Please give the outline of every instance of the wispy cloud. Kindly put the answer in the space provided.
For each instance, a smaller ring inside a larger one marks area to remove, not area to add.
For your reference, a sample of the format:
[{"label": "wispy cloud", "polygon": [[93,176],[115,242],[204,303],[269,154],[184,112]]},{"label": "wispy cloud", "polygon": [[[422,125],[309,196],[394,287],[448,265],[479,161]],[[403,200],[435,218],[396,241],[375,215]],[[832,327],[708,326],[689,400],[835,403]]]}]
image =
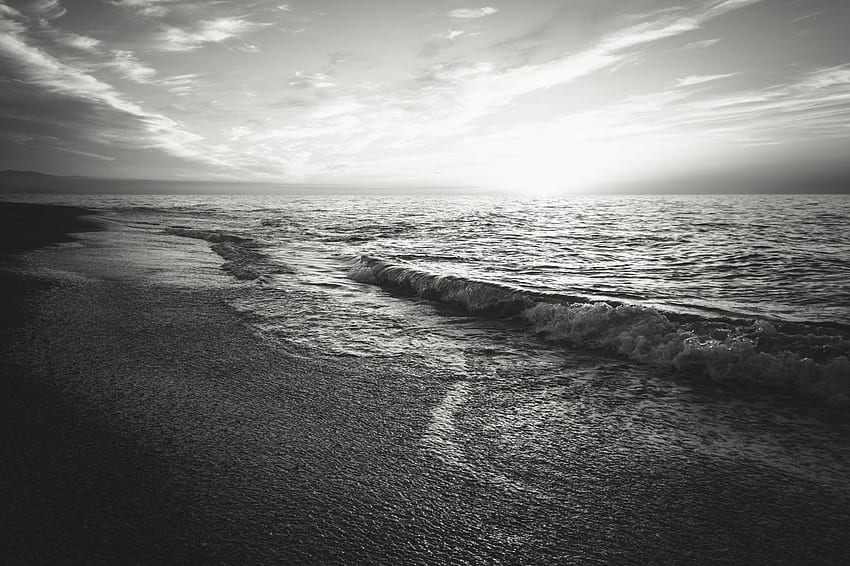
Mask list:
[{"label": "wispy cloud", "polygon": [[309,73],[302,71],[296,71],[295,76],[288,82],[289,86],[298,89],[321,89],[333,87],[334,83],[330,79],[330,74],[326,72]]},{"label": "wispy cloud", "polygon": [[82,51],[89,52],[96,52],[103,42],[95,38],[74,33],[62,33],[56,36],[57,42],[65,46]]},{"label": "wispy cloud", "polygon": [[684,45],[682,49],[687,50],[705,49],[710,47],[720,42],[722,40],[719,38],[715,38],[711,39],[704,40],[687,43],[689,44]]},{"label": "wispy cloud", "polygon": [[53,20],[61,17],[65,15],[67,11],[58,0],[37,0],[29,6],[29,9],[39,17],[45,20]]},{"label": "wispy cloud", "polygon": [[0,17],[4,18],[15,19],[19,20],[24,18],[23,14],[19,11],[9,6],[2,2],[0,2]]},{"label": "wispy cloud", "polygon": [[154,81],[159,86],[163,87],[170,93],[177,96],[186,96],[191,95],[195,87],[195,84],[200,75],[195,73],[185,74],[165,77]]},{"label": "wispy cloud", "polygon": [[680,120],[703,126],[744,127],[755,136],[766,139],[791,140],[810,138],[850,138],[850,128],[845,127],[850,121],[850,65],[817,69],[804,75],[797,82],[696,101],[691,104],[680,113]]},{"label": "wispy cloud", "polygon": [[173,6],[179,2],[179,0],[107,0],[108,4],[125,8],[131,10],[144,16],[153,17],[164,17],[170,12]]},{"label": "wispy cloud", "polygon": [[[462,158],[472,168],[478,168],[489,183],[515,185],[576,180],[589,184],[622,181],[648,174],[669,174],[677,165],[683,170],[706,165],[714,154],[729,168],[734,159],[747,159],[742,148],[765,147],[850,138],[850,65],[813,70],[786,84],[708,97],[693,97],[693,91],[677,88],[640,95],[589,110],[551,116],[544,120],[531,120],[494,131],[467,136],[462,153],[453,157],[437,155],[433,158],[455,163]],[[609,167],[613,159],[618,167]]]},{"label": "wispy cloud", "polygon": [[149,84],[158,72],[153,68],[145,65],[139,62],[135,55],[131,51],[125,50],[115,50],[113,53],[113,59],[108,65],[118,71],[123,78],[142,84]]},{"label": "wispy cloud", "polygon": [[202,21],[190,28],[168,27],[160,34],[159,38],[161,42],[160,49],[168,51],[187,51],[197,49],[208,43],[220,43],[263,28],[266,24],[249,21],[245,19],[233,17],[225,17],[216,19]]},{"label": "wispy cloud", "polygon": [[682,140],[713,139],[726,143],[743,143],[752,138],[793,140],[822,135],[850,137],[850,128],[843,127],[850,118],[850,64],[813,70],[786,84],[698,98],[692,97],[692,91],[676,89],[630,97],[624,101],[585,112],[564,115],[546,125],[541,123],[528,124],[529,129],[539,128],[543,131],[559,130],[562,137],[580,145],[598,140],[621,143],[631,137],[637,140],[648,140],[647,136],[668,137],[678,143]]},{"label": "wispy cloud", "polygon": [[687,87],[707,83],[731,77],[739,73],[733,73],[706,75],[692,75],[682,78],[676,80],[675,87]]},{"label": "wispy cloud", "polygon": [[[637,22],[606,34],[581,50],[537,64],[527,64],[505,69],[490,61],[439,63],[429,65],[399,88],[381,91],[364,91],[346,98],[341,96],[335,85],[327,84],[332,96],[316,98],[306,110],[302,105],[292,109],[290,125],[280,128],[252,128],[237,131],[241,157],[233,156],[234,162],[256,163],[262,155],[280,154],[300,156],[297,169],[304,174],[322,174],[339,167],[348,172],[364,172],[363,166],[355,164],[352,156],[379,152],[386,157],[383,167],[397,156],[400,163],[408,163],[401,156],[416,148],[410,155],[418,155],[428,145],[440,146],[441,140],[465,139],[465,146],[481,146],[476,158],[485,170],[488,154],[494,163],[507,158],[523,144],[521,131],[516,131],[521,140],[485,143],[475,122],[489,115],[498,113],[522,96],[572,82],[633,60],[651,43],[696,31],[713,17],[759,0],[740,0],[731,3],[703,2],[699,10],[674,9],[647,15]],[[690,95],[690,91],[679,89],[653,101],[633,100],[611,117],[584,115],[560,121],[575,128],[594,123],[604,126],[598,131],[625,136],[650,135],[661,125],[628,122],[628,118],[658,112],[662,117],[664,107]],[[332,82],[327,75],[303,73],[290,82],[290,87],[302,89]],[[528,144],[527,139],[537,139],[532,128],[524,144],[540,150],[540,144]],[[582,135],[592,135],[591,130],[584,127]],[[559,134],[553,133],[553,147],[560,147],[554,141]],[[623,123],[613,122],[621,116]],[[408,164],[415,168],[416,159]]]},{"label": "wispy cloud", "polygon": [[488,6],[487,7],[477,8],[469,8],[455,9],[448,12],[448,17],[456,19],[475,19],[493,15],[500,11],[496,8]]},{"label": "wispy cloud", "polygon": [[835,87],[845,87],[850,84],[850,64],[842,65],[819,69],[807,76],[805,80],[800,83],[800,88],[804,90],[816,90],[827,89]]},{"label": "wispy cloud", "polygon": [[[66,123],[50,126],[72,128],[64,133],[71,137],[83,136],[94,142],[102,144],[121,144],[127,147],[140,147],[157,148],[179,157],[223,165],[192,147],[203,138],[192,133],[179,123],[163,115],[146,111],[136,103],[127,99],[113,87],[80,68],[62,62],[38,47],[29,45],[20,30],[15,33],[0,34],[0,57],[11,63],[10,72],[21,79],[21,85],[39,89],[36,95],[57,104],[74,105],[86,109],[79,121],[72,124],[67,122],[73,115],[66,117]],[[126,56],[127,70],[144,74],[149,72],[140,70],[130,58]],[[27,120],[38,119],[28,115]]]},{"label": "wispy cloud", "polygon": [[634,57],[636,49],[661,40],[681,35],[700,29],[703,24],[718,16],[738,8],[754,4],[763,0],[727,0],[723,2],[712,1],[703,3],[701,10],[664,10],[640,22],[608,34],[582,51],[574,53],[539,64],[529,64],[501,71],[494,67],[482,73],[480,64],[475,65],[476,72],[449,77],[429,71],[429,75],[443,87],[453,88],[455,92],[453,98],[461,105],[446,118],[451,123],[465,122],[502,108],[520,96],[578,80],[599,71],[611,68]]},{"label": "wispy cloud", "polygon": [[54,146],[54,149],[64,152],[82,156],[98,160],[105,161],[114,161],[115,157],[111,156],[107,156],[100,154],[59,146]]},{"label": "wispy cloud", "polygon": [[791,23],[796,23],[814,18],[823,15],[823,11],[817,11],[808,13],[793,19]]},{"label": "wispy cloud", "polygon": [[464,30],[449,30],[446,32],[437,35],[438,38],[447,40],[451,41],[459,37],[465,33]]}]

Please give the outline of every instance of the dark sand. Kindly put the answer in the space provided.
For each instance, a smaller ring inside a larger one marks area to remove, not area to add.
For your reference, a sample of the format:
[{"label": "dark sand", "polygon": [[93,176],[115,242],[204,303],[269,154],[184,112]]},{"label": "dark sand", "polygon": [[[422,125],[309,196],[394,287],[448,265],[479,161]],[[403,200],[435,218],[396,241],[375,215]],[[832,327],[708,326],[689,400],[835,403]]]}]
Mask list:
[{"label": "dark sand", "polygon": [[[403,361],[335,359],[266,343],[228,303],[228,286],[188,288],[150,283],[128,263],[123,277],[94,265],[76,267],[85,277],[58,277],[44,271],[0,270],[0,562],[7,564],[519,564],[526,563],[709,564],[841,564],[849,551],[846,491],[805,483],[772,469],[742,472],[744,464],[681,451],[661,463],[631,449],[612,432],[600,429],[600,452],[588,451],[573,485],[552,485],[552,498],[511,493],[439,461],[420,446],[432,412],[451,385],[439,375],[421,375]],[[80,211],[11,207],[18,227],[33,227],[18,241],[32,247],[81,228]],[[41,254],[34,264],[56,264],[65,253],[74,263],[76,249]],[[28,223],[26,214],[42,215],[51,220]],[[546,463],[528,463],[529,474],[545,468]],[[617,451],[606,456],[604,440]]]},{"label": "dark sand", "polygon": [[89,218],[82,218],[91,212],[77,207],[28,204],[22,203],[0,203],[0,258],[7,257],[12,254],[41,247],[53,243],[73,240],[67,235],[72,232],[81,232],[99,229],[99,225]]}]

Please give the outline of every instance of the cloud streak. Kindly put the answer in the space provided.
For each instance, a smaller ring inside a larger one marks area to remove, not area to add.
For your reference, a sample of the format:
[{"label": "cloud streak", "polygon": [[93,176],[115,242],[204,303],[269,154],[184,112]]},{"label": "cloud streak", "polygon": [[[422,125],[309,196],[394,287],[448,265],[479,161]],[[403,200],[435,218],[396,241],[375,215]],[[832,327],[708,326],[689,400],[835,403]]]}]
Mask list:
[{"label": "cloud streak", "polygon": [[703,75],[691,75],[676,80],[676,87],[686,87],[704,84],[705,83],[717,81],[737,75],[739,73],[727,73],[725,74]]},{"label": "cloud streak", "polygon": [[496,14],[500,11],[495,7],[486,6],[488,7],[476,8],[467,8],[450,10],[447,15],[451,18],[456,19],[477,19]]},{"label": "cloud streak", "polygon": [[166,16],[177,3],[180,0],[107,0],[107,4],[127,9],[147,17],[160,18]]},{"label": "cloud streak", "polygon": [[168,27],[159,34],[159,41],[158,48],[165,51],[188,51],[198,49],[207,44],[224,42],[263,28],[266,24],[252,22],[241,18],[229,17],[224,17],[216,19],[202,21],[191,28]]}]

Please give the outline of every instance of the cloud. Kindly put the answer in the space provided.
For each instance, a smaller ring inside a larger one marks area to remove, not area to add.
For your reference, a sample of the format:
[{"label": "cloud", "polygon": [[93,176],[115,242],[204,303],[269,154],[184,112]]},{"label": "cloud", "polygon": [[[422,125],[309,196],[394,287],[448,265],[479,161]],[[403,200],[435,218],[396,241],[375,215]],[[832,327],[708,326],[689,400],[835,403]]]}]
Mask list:
[{"label": "cloud", "polygon": [[[584,50],[537,64],[530,64],[484,74],[475,73],[471,78],[460,77],[456,85],[458,92],[456,98],[465,107],[461,112],[469,120],[493,110],[503,107],[519,96],[573,81],[604,69],[611,68],[635,56],[635,49],[657,41],[685,34],[698,29],[709,20],[734,9],[754,4],[762,0],[727,0],[723,2],[712,1],[703,3],[702,10],[663,10],[650,16],[646,20],[609,34]],[[440,83],[445,83],[445,78],[436,76]]]},{"label": "cloud", "polygon": [[137,59],[131,51],[123,50],[113,50],[113,60],[109,65],[116,70],[124,78],[140,84],[149,84],[158,71],[141,63]]},{"label": "cloud", "polygon": [[722,40],[719,38],[712,38],[714,39],[703,40],[689,43],[685,45],[681,48],[685,50],[704,49],[710,47],[720,42]]},{"label": "cloud", "polygon": [[335,86],[333,82],[330,81],[330,73],[324,72],[311,73],[300,71],[296,71],[295,75],[288,83],[290,87],[297,89],[322,89]]},{"label": "cloud", "polygon": [[446,32],[437,35],[438,38],[447,40],[451,41],[459,37],[465,33],[463,30],[449,30]]},{"label": "cloud", "polygon": [[192,94],[196,81],[201,75],[192,73],[193,74],[186,74],[170,76],[154,81],[158,85],[163,87],[170,93],[177,96],[187,96]]},{"label": "cloud", "polygon": [[448,17],[456,19],[477,19],[495,14],[500,11],[496,8],[487,6],[487,7],[468,9],[455,9],[448,12]]},{"label": "cloud", "polygon": [[197,49],[208,43],[220,43],[247,33],[253,32],[266,26],[266,24],[258,23],[235,17],[224,17],[218,19],[202,21],[192,28],[188,29],[176,27],[168,27],[158,36],[161,42],[159,48],[166,51],[185,51]]},{"label": "cloud", "polygon": [[725,74],[705,75],[692,75],[682,78],[676,80],[675,87],[685,87],[692,86],[714,81],[719,80],[737,75],[739,73],[729,73]]},{"label": "cloud", "polygon": [[[711,83],[712,88],[692,88],[733,74],[699,74],[719,69],[694,67],[669,74],[652,71],[640,79],[641,91],[653,80],[668,81],[661,92],[611,103],[598,110],[542,117],[547,108],[596,108],[636,82],[631,75],[605,76],[638,57],[649,62],[655,53],[681,58],[673,49],[705,49],[721,40],[706,38],[711,18],[754,4],[760,0],[696,0],[654,12],[623,15],[613,0],[586,17],[573,35],[574,11],[559,12],[524,35],[463,54],[464,41],[495,8],[462,8],[425,37],[429,54],[452,54],[451,59],[419,60],[412,74],[395,82],[382,72],[359,73],[336,57],[326,66],[302,60],[304,71],[294,74],[288,58],[278,70],[255,75],[259,57],[237,69],[230,66],[245,61],[232,52],[225,67],[210,67],[202,56],[164,58],[157,50],[186,52],[221,43],[231,50],[251,50],[262,29],[300,24],[299,16],[267,0],[244,3],[152,0],[109,1],[127,11],[111,10],[129,35],[113,46],[101,32],[74,26],[73,31],[93,34],[105,41],[52,28],[0,3],[0,29],[24,45],[11,45],[6,34],[0,34],[0,51],[12,65],[1,73],[15,85],[0,96],[5,115],[0,117],[0,134],[29,133],[33,149],[62,140],[66,150],[101,156],[120,155],[104,147],[147,148],[233,172],[305,175],[367,174],[369,166],[384,174],[409,163],[411,175],[452,168],[464,173],[464,150],[484,170],[517,155],[533,165],[563,150],[587,157],[587,168],[611,169],[593,158],[594,147],[610,145],[615,156],[645,145],[643,154],[672,139],[684,148],[692,139],[755,140],[776,143],[769,124],[788,131],[837,135],[848,130],[848,67],[830,67],[802,76],[796,85],[720,95],[722,87],[740,87],[744,80]],[[538,92],[571,82],[576,87],[549,93]],[[191,131],[181,120],[197,120],[199,130]],[[540,117],[539,122],[524,125],[523,118]],[[551,147],[540,159],[533,152]]]},{"label": "cloud", "polygon": [[57,35],[56,40],[61,45],[82,51],[95,53],[102,44],[101,40],[87,36],[80,35],[75,33],[64,33]]},{"label": "cloud", "polygon": [[800,88],[806,90],[816,90],[825,89],[833,87],[843,87],[850,84],[850,64],[819,69],[807,76],[805,80],[800,83]]},{"label": "cloud", "polygon": [[482,133],[466,135],[462,148],[448,147],[456,154],[445,158],[450,165],[463,159],[465,175],[480,173],[487,183],[525,186],[531,182],[572,181],[591,184],[624,181],[647,175],[669,174],[679,167],[683,170],[719,163],[730,167],[751,155],[740,149],[799,143],[837,144],[850,142],[850,65],[816,69],[803,74],[788,84],[719,95],[708,98],[695,98],[693,91],[677,88],[635,96],[590,110],[563,114],[508,125]]},{"label": "cloud", "polygon": [[749,139],[759,139],[766,143],[807,139],[820,140],[832,138],[850,138],[850,130],[845,126],[850,120],[850,65],[816,69],[804,74],[796,82],[687,102],[671,114],[676,125],[687,125],[695,131],[725,135],[738,132],[732,141],[744,142]]},{"label": "cloud", "polygon": [[13,90],[4,101],[5,117],[11,124],[25,124],[26,131],[47,133],[59,131],[61,135],[52,139],[78,139],[97,144],[160,149],[172,155],[222,166],[221,162],[192,147],[203,138],[190,132],[181,124],[163,115],[146,111],[139,105],[128,100],[112,86],[77,67],[64,63],[37,47],[29,45],[20,33],[0,33],[0,61],[4,60],[8,63],[3,75],[17,77]]},{"label": "cloud", "polygon": [[0,17],[18,20],[24,20],[25,18],[22,13],[15,9],[1,2],[0,3]]},{"label": "cloud", "polygon": [[131,10],[144,16],[158,18],[166,16],[171,10],[172,5],[176,4],[180,0],[106,0],[109,4]]},{"label": "cloud", "polygon": [[[568,116],[570,130],[586,132],[588,136],[615,140],[635,135],[638,139],[666,135],[680,143],[684,140],[689,143],[701,139],[721,140],[724,144],[745,143],[751,139],[776,140],[817,139],[821,137],[850,137],[850,129],[843,126],[850,120],[850,65],[816,69],[804,74],[795,81],[786,84],[695,99],[687,89],[676,89],[632,97],[622,102],[587,112]],[[576,120],[583,120],[584,127],[576,128]]]},{"label": "cloud", "polygon": [[114,161],[116,157],[102,155],[100,154],[74,149],[58,146],[54,146],[54,149],[65,152],[70,153],[103,161]]},{"label": "cloud", "polygon": [[[280,128],[269,128],[269,123],[234,132],[239,138],[239,154],[232,157],[235,164],[288,163],[287,171],[297,170],[304,174],[364,174],[372,163],[385,174],[395,166],[390,163],[409,163],[412,171],[424,172],[418,161],[434,166],[445,152],[454,167],[463,158],[449,154],[487,140],[473,122],[510,106],[518,97],[577,80],[600,71],[612,69],[645,53],[650,43],[687,34],[722,12],[716,2],[701,2],[701,9],[666,10],[646,15],[576,51],[543,62],[506,68],[497,64],[497,59],[427,65],[396,89],[347,90],[341,80],[325,97],[318,88],[311,100],[288,98],[276,107]],[[594,144],[609,143],[619,135],[631,140],[654,135],[673,124],[664,109],[693,95],[692,89],[673,89],[653,99],[635,99],[612,110],[612,114],[576,115],[559,121],[560,126],[552,135],[552,148],[558,149],[557,139],[577,140],[592,139]],[[518,139],[482,144],[475,157],[485,171],[488,158],[494,164],[526,145],[540,150],[540,143],[528,143],[550,125],[544,121],[524,131],[517,130]],[[323,72],[298,74],[289,87],[312,88],[332,78]],[[725,4],[725,10],[755,2],[750,0],[745,3]],[[598,164],[587,151],[589,168]],[[435,157],[432,161],[427,152],[433,148]],[[651,120],[641,121],[640,116],[652,116]],[[381,154],[380,164],[371,157]],[[538,159],[529,153],[528,160]]]},{"label": "cloud", "polygon": [[343,66],[352,62],[356,63],[359,58],[358,54],[344,53],[337,52],[329,55],[327,62],[320,70],[314,72],[310,72],[299,70],[294,73],[288,84],[292,88],[300,91],[309,90],[322,90],[337,86],[333,78],[339,74]]},{"label": "cloud", "polygon": [[29,6],[29,9],[35,13],[39,17],[45,20],[51,20],[60,18],[68,12],[60,3],[59,0],[37,0]]},{"label": "cloud", "polygon": [[792,23],[796,23],[814,18],[823,15],[824,12],[820,11],[816,11],[814,12],[808,13],[801,16],[797,17],[792,20],[791,19]]}]

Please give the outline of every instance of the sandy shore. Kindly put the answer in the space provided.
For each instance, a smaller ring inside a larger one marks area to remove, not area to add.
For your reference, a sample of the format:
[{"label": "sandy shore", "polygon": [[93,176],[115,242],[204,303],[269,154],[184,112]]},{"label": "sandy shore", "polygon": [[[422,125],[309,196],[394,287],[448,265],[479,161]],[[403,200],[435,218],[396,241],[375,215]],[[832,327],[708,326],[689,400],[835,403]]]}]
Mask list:
[{"label": "sandy shore", "polygon": [[[249,330],[244,317],[227,305],[227,291],[221,288],[193,289],[154,284],[128,262],[118,277],[110,262],[93,261],[75,248],[40,251],[24,260],[31,267],[60,266],[59,275],[2,270],[0,385],[0,499],[2,508],[0,553],[7,564],[320,563],[346,560],[341,545],[360,557],[379,554],[392,530],[381,525],[394,516],[376,511],[394,504],[358,484],[375,482],[388,461],[424,465],[396,452],[417,443],[416,431],[397,425],[411,420],[394,414],[391,399],[399,395],[392,379],[378,380],[374,368],[311,361],[271,348]],[[370,518],[353,508],[330,508],[326,500],[347,497],[374,499]],[[68,222],[51,230],[50,238],[64,239],[63,232],[82,228],[77,210],[58,215]],[[424,402],[435,402],[438,392],[418,391]],[[46,243],[47,234],[28,234],[28,242]],[[337,541],[333,546],[320,543],[327,536]]]},{"label": "sandy shore", "polygon": [[[646,439],[638,410],[589,405],[577,380],[567,398],[576,400],[562,422],[547,423],[564,458],[555,462],[535,460],[537,447],[527,438],[544,438],[545,428],[504,447],[501,431],[471,404],[473,388],[519,387],[517,383],[468,383],[440,370],[428,375],[403,357],[391,360],[335,357],[272,341],[251,329],[251,317],[232,308],[234,295],[249,289],[221,270],[221,260],[201,241],[96,223],[107,229],[84,237],[84,242],[6,257],[0,268],[0,517],[0,557],[7,564],[519,564],[581,563],[656,564],[841,564],[847,554],[848,494],[846,483],[820,482],[819,477],[841,477],[841,464],[822,457],[802,471],[774,465],[772,457],[754,458],[737,441],[759,431],[722,429],[725,438],[706,437],[687,412],[664,421],[664,436]],[[14,249],[20,251],[92,225],[81,210],[25,207],[11,210],[19,221],[11,233],[30,227]],[[621,364],[614,363],[592,388],[616,387]],[[454,432],[442,455],[422,445]],[[495,458],[499,450],[517,449],[516,459]],[[31,223],[25,219],[43,212],[53,220]],[[491,436],[460,433],[463,425]],[[452,461],[452,452],[473,461]]]}]

